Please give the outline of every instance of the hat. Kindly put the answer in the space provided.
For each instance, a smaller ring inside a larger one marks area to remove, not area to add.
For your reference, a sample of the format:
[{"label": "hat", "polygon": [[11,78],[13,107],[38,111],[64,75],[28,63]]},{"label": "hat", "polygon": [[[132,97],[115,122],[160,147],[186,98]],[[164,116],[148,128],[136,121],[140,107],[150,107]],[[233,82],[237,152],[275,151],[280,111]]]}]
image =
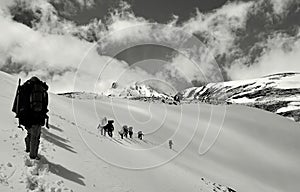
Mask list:
[{"label": "hat", "polygon": [[114,120],[108,120],[108,123],[114,123]]},{"label": "hat", "polygon": [[39,78],[35,76],[34,76],[30,78],[30,81],[39,81]]}]

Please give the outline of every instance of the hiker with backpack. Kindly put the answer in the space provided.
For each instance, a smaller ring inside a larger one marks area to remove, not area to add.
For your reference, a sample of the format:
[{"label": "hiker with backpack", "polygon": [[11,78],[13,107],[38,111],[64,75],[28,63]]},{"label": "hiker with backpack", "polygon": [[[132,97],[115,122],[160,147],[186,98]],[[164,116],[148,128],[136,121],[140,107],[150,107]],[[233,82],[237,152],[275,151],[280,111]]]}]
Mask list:
[{"label": "hiker with backpack", "polygon": [[122,140],[124,135],[124,130],[122,129],[120,130],[118,131],[120,132],[118,132]]},{"label": "hiker with backpack", "polygon": [[27,135],[25,139],[25,145],[26,149],[25,150],[29,155],[30,158],[39,160],[38,151],[39,145],[40,143],[41,127],[46,124],[46,127],[49,128],[48,123],[48,118],[47,114],[48,110],[48,95],[47,91],[49,86],[44,82],[43,82],[38,78],[34,76],[28,80],[21,86],[21,81],[19,78],[19,83],[14,101],[12,112],[16,113],[16,116],[19,120],[19,125],[18,127],[23,129],[22,126],[24,126],[27,131]]},{"label": "hiker with backpack", "polygon": [[132,138],[133,134],[133,127],[131,125],[128,129],[128,133],[130,138]]},{"label": "hiker with backpack", "polygon": [[138,137],[141,141],[143,139],[143,135],[144,135],[142,131],[138,131],[137,135],[138,133]]},{"label": "hiker with backpack", "polygon": [[169,147],[172,151],[173,144],[173,141],[171,140],[169,140]]},{"label": "hiker with backpack", "polygon": [[107,123],[107,118],[105,117],[102,119],[101,120],[97,128],[101,135],[105,136],[106,134],[105,130],[104,132],[104,127]]},{"label": "hiker with backpack", "polygon": [[123,126],[124,136],[125,137],[127,138],[128,136],[128,127],[129,126],[125,125]]},{"label": "hiker with backpack", "polygon": [[107,132],[110,137],[113,137],[114,125],[113,127],[114,120],[108,120],[107,124],[103,127],[105,132]]}]

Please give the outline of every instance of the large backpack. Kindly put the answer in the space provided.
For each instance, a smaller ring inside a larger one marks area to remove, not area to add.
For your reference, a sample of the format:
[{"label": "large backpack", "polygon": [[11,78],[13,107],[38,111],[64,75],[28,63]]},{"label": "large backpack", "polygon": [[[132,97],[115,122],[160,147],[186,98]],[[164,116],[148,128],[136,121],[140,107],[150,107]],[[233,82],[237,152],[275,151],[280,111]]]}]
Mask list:
[{"label": "large backpack", "polygon": [[47,110],[45,109],[47,106],[47,91],[43,86],[42,82],[35,82],[33,83],[32,84],[32,88],[30,94],[29,93],[30,111],[31,111],[35,113],[43,113]]},{"label": "large backpack", "polygon": [[24,126],[26,127],[30,126],[34,124],[43,125],[45,124],[45,120],[48,116],[47,117],[48,108],[47,110],[48,102],[48,92],[47,94],[48,87],[45,83],[36,78],[32,78],[24,83],[23,85],[20,85],[20,79],[15,99],[13,109],[12,111],[16,113],[16,118],[20,119],[19,120],[19,124]]}]

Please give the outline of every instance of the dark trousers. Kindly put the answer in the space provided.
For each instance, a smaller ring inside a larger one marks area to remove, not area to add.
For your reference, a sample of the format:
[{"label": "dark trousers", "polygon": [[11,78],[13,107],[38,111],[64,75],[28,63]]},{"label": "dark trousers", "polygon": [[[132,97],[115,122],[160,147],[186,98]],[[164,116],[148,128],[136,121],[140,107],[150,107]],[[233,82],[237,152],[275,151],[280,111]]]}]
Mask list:
[{"label": "dark trousers", "polygon": [[129,131],[129,137],[132,138],[133,134],[133,132]]},{"label": "dark trousers", "polygon": [[112,131],[108,131],[108,134],[111,138],[113,136],[113,132]]},{"label": "dark trousers", "polygon": [[26,148],[26,152],[27,152],[31,153],[29,154],[30,158],[36,158],[38,153],[38,150],[40,142],[41,130],[41,126],[39,125],[32,125],[31,127],[27,128],[26,127],[27,133],[27,135],[25,139]]},{"label": "dark trousers", "polygon": [[138,137],[141,141],[142,140],[142,136],[144,135],[140,134],[139,133]]}]

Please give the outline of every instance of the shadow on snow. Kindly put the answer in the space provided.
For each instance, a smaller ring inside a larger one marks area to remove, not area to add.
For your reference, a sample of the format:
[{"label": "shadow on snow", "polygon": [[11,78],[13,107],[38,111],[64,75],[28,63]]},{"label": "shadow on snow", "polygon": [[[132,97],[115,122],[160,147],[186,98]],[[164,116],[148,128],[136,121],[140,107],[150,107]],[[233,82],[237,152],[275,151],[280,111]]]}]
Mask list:
[{"label": "shadow on snow", "polygon": [[81,185],[85,186],[85,183],[83,181],[84,177],[81,175],[66,168],[59,164],[56,164],[51,162],[44,156],[43,155],[40,161],[41,164],[48,164],[49,166],[49,172],[50,172],[65,179],[69,180],[73,182],[75,182]]},{"label": "shadow on snow", "polygon": [[[69,143],[69,140],[66,139],[56,135],[50,132],[46,129],[42,129],[42,135],[41,133],[42,138],[43,138],[47,141],[54,144],[71,152],[75,153],[77,152],[73,150],[73,147],[65,143]],[[61,129],[53,125],[49,125],[50,127],[51,128],[55,130],[62,131]]]}]

